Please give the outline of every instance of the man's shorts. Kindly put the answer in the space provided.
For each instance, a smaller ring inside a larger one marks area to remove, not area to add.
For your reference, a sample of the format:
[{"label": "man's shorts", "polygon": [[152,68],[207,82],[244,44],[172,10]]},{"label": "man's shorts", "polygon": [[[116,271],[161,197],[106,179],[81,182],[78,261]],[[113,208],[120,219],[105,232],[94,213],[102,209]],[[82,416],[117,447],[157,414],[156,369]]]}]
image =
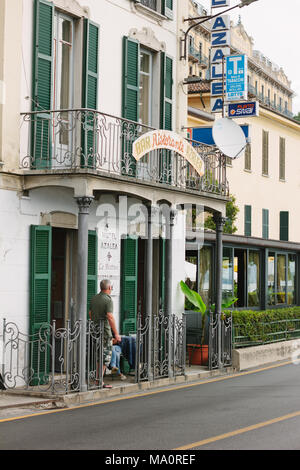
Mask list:
[{"label": "man's shorts", "polygon": [[104,341],[103,348],[103,362],[106,367],[107,367],[110,365],[112,354],[112,341],[111,339],[109,340]]}]

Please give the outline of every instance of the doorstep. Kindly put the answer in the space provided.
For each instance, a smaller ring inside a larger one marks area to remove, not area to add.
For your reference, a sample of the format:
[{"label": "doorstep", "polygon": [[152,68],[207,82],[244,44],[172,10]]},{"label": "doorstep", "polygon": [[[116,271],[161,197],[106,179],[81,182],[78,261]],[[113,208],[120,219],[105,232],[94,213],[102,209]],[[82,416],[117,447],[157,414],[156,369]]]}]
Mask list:
[{"label": "doorstep", "polygon": [[65,395],[44,393],[36,391],[8,390],[0,392],[0,409],[19,407],[28,407],[33,406],[42,408],[53,407],[70,407],[86,403],[129,395],[130,394],[153,390],[171,385],[182,384],[186,384],[209,378],[231,374],[233,373],[233,367],[228,367],[222,371],[218,370],[209,371],[205,367],[195,366],[186,367],[185,375],[171,378],[164,378],[153,381],[142,382],[138,384],[122,381],[112,380],[109,376],[105,377],[104,383],[112,385],[113,389],[101,389],[89,390],[85,392],[78,392],[66,394]]}]

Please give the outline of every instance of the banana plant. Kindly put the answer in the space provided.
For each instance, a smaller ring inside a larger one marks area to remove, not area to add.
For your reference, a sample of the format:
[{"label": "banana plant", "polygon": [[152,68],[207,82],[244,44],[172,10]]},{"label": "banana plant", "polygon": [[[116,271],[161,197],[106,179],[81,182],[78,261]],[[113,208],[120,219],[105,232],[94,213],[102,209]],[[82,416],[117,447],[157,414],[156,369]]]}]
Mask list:
[{"label": "banana plant", "polygon": [[[184,281],[181,281],[180,284],[181,289],[184,295],[195,308],[195,312],[201,313],[202,317],[202,330],[201,345],[203,344],[205,331],[205,320],[209,313],[209,309],[203,300],[199,293],[189,288]],[[222,310],[228,308],[235,303],[238,299],[236,297],[232,297],[226,299],[222,304]],[[215,303],[210,307],[213,313],[215,310]]]}]

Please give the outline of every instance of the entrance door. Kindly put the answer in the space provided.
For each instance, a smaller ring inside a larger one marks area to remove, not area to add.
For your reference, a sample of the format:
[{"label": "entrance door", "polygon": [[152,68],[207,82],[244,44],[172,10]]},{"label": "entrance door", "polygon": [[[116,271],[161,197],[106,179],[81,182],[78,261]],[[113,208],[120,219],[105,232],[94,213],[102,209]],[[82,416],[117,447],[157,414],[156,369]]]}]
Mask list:
[{"label": "entrance door", "polygon": [[52,268],[51,291],[51,317],[50,315],[51,323],[54,319],[56,322],[56,328],[63,328],[65,325],[65,300],[66,278],[66,229],[53,228],[52,233]]}]

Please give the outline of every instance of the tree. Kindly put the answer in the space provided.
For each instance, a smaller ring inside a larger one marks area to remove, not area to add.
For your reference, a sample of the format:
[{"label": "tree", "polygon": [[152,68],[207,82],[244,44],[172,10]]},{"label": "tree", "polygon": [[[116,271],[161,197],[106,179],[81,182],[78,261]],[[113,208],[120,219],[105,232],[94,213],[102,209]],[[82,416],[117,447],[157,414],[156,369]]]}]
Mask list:
[{"label": "tree", "polygon": [[300,122],[300,112],[298,112],[298,114],[294,116],[294,119]]},{"label": "tree", "polygon": [[[230,195],[230,200],[226,205],[226,222],[224,228],[224,233],[231,234],[235,233],[237,231],[237,227],[234,224],[237,218],[237,215],[239,211],[239,209],[236,203],[236,199],[234,195]],[[213,220],[213,216],[208,216],[206,220],[205,219],[204,227],[205,229],[216,230],[216,228],[215,224]]]}]

